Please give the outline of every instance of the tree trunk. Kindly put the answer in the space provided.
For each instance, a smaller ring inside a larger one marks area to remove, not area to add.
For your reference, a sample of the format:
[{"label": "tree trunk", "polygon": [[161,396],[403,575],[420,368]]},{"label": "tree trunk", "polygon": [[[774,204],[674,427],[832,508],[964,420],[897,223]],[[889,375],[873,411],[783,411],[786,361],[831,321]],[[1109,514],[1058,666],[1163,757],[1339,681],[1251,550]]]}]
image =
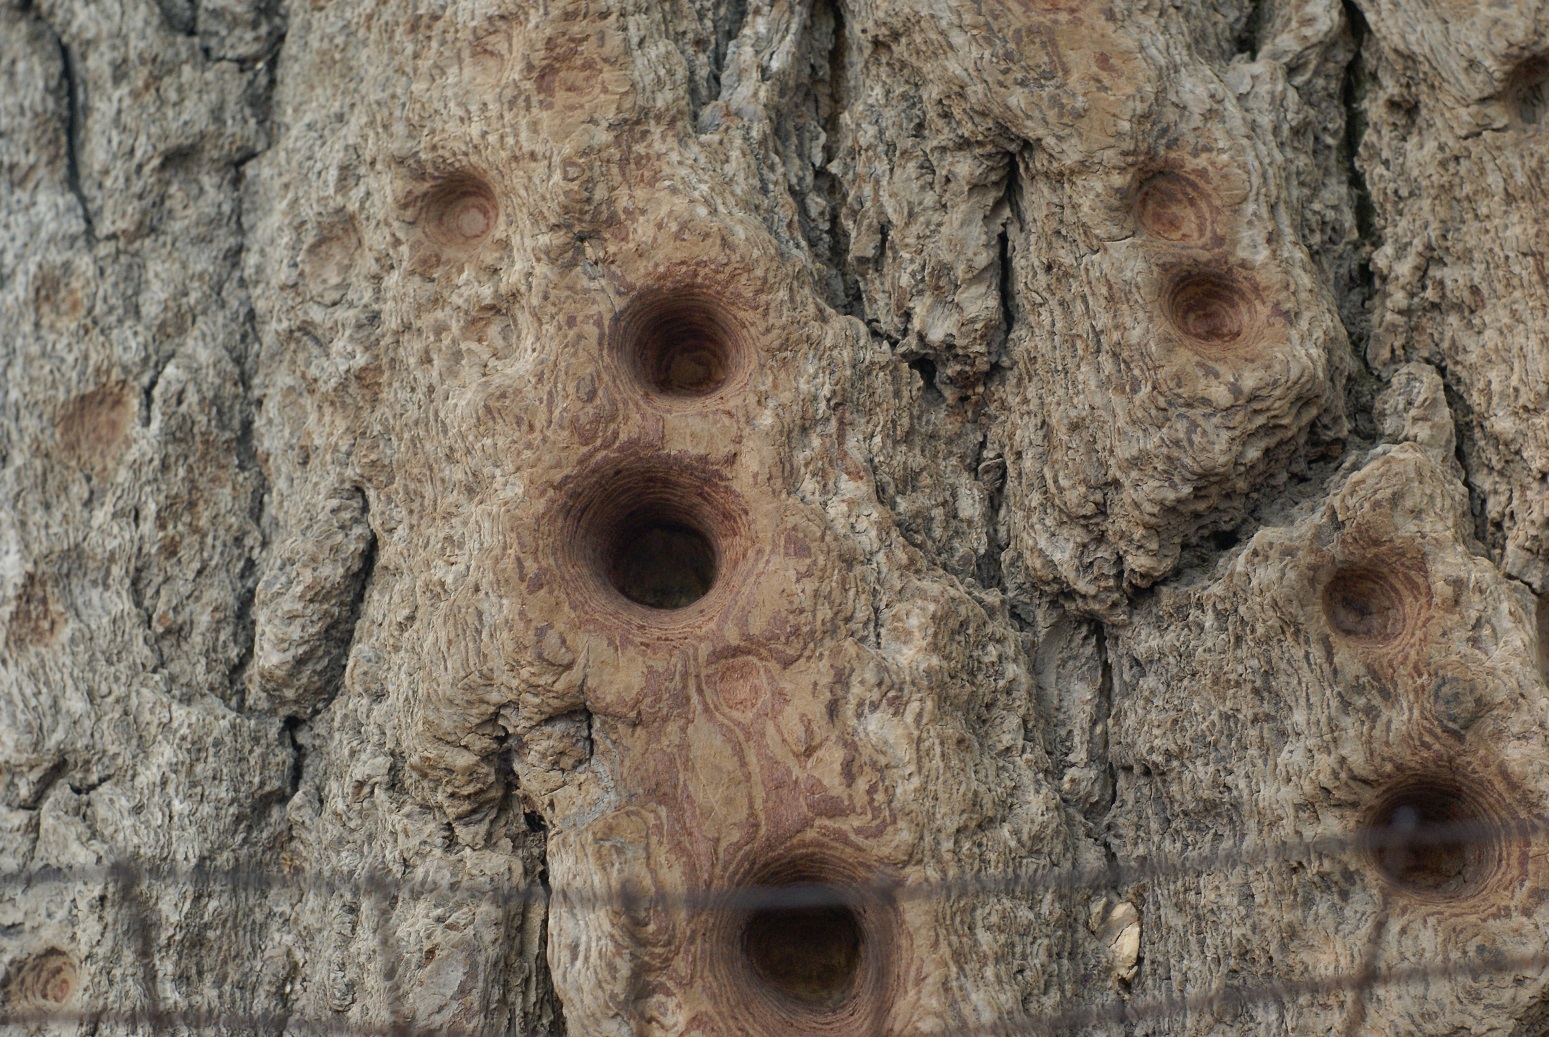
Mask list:
[{"label": "tree trunk", "polygon": [[1548,15],[1537,2],[1458,6],[1444,0],[1229,0],[1172,7],[1065,0],[605,0],[385,5],[359,0],[5,0],[0,9],[0,926],[0,1020],[41,1032],[359,1032],[557,1035],[1466,1034],[1536,1037],[1549,1025],[1549,860],[1545,853],[1549,532]]}]

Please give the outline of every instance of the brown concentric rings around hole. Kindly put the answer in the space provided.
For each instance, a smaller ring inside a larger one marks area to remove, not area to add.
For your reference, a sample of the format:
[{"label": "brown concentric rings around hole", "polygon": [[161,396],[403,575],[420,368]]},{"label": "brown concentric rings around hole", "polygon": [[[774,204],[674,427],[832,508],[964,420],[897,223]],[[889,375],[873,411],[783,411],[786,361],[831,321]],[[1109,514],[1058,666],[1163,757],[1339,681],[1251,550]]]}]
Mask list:
[{"label": "brown concentric rings around hole", "polygon": [[850,862],[811,850],[783,855],[753,871],[750,882],[739,886],[731,907],[712,916],[711,933],[725,1012],[741,1032],[752,1034],[803,1033],[827,1035],[871,1032],[880,1025],[894,996],[902,928],[896,905],[874,876],[865,875]]},{"label": "brown concentric rings around hole", "polygon": [[1322,593],[1323,614],[1331,630],[1344,639],[1373,647],[1383,647],[1400,641],[1421,622],[1431,600],[1427,578],[1422,565],[1379,560],[1375,562],[1348,564],[1337,567],[1325,582]]},{"label": "brown concentric rings around hole", "polygon": [[682,455],[648,455],[619,458],[588,475],[564,512],[560,527],[562,572],[579,593],[581,602],[600,612],[621,612],[646,620],[696,617],[710,606],[729,577],[735,574],[745,555],[748,540],[746,511],[718,471],[703,460]]},{"label": "brown concentric rings around hole", "polygon": [[419,220],[425,234],[436,246],[452,252],[466,252],[478,247],[493,231],[499,218],[499,206],[492,187],[483,177],[470,173],[458,173],[445,178],[429,189],[421,200]]},{"label": "brown concentric rings around hole", "polygon": [[725,305],[711,294],[693,287],[645,292],[620,313],[610,335],[610,352],[632,381],[656,399],[679,403],[715,396],[742,379],[751,361],[752,347],[747,334]]},{"label": "brown concentric rings around hole", "polygon": [[1166,319],[1182,336],[1187,347],[1208,357],[1231,356],[1252,348],[1261,329],[1262,309],[1257,293],[1250,284],[1235,274],[1215,272],[1194,272],[1175,276],[1166,290],[1163,301]]},{"label": "brown concentric rings around hole", "polygon": [[1392,782],[1374,800],[1361,827],[1361,847],[1370,864],[1392,888],[1413,897],[1429,900],[1454,900],[1472,896],[1486,887],[1502,866],[1502,822],[1479,789],[1470,781],[1447,772],[1405,774]]}]

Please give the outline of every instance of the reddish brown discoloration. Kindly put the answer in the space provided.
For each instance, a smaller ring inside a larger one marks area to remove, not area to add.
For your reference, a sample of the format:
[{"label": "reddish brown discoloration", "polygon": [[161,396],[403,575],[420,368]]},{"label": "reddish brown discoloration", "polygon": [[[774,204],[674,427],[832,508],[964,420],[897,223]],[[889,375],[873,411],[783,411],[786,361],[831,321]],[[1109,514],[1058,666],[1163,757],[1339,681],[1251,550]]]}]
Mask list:
[{"label": "reddish brown discoloration", "polygon": [[499,207],[489,183],[484,178],[472,173],[461,173],[443,178],[427,191],[419,203],[418,221],[424,234],[430,243],[455,256],[466,254],[479,246],[495,229],[499,216]]},{"label": "reddish brown discoloration", "polygon": [[55,641],[66,621],[55,603],[47,581],[44,576],[35,571],[29,571],[23,579],[20,589],[11,603],[7,622],[6,645],[8,651],[14,652],[31,646],[45,646]]},{"label": "reddish brown discoloration", "polygon": [[59,1009],[68,1005],[75,996],[80,983],[79,971],[75,961],[68,953],[52,947],[24,960],[15,969],[7,980],[4,990],[4,1005],[20,1014]]},{"label": "reddish brown discoloration", "polygon": [[1185,347],[1209,359],[1218,359],[1254,353],[1261,342],[1267,321],[1262,297],[1252,282],[1232,272],[1201,271],[1181,273],[1171,279],[1164,296],[1165,318],[1182,337]]},{"label": "reddish brown discoloration", "polygon": [[63,456],[98,479],[112,473],[123,450],[135,415],[135,401],[129,387],[121,382],[113,382],[76,397],[62,408],[56,420],[56,438]]},{"label": "reddish brown discoloration", "polygon": [[1137,188],[1135,202],[1135,222],[1142,231],[1164,241],[1182,245],[1205,245],[1219,247],[1224,241],[1220,203],[1208,187],[1190,175],[1181,172],[1163,171],[1150,176]]}]

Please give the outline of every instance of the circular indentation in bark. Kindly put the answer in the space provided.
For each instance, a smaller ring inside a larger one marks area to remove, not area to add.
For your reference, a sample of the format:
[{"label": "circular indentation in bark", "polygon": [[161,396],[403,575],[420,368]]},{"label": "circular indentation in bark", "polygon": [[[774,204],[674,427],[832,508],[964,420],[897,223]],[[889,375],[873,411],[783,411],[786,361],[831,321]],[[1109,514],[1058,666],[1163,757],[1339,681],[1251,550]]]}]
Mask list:
[{"label": "circular indentation in bark", "polygon": [[453,251],[467,251],[476,247],[493,232],[499,215],[499,207],[490,185],[482,178],[472,174],[457,174],[441,181],[426,193],[422,202],[421,220],[426,236],[441,248]]},{"label": "circular indentation in bark", "polygon": [[744,952],[754,974],[773,991],[802,1005],[814,1008],[831,1008],[843,1002],[853,990],[863,951],[864,937],[858,914],[848,905],[838,904],[825,906],[773,907],[753,912],[744,929]]},{"label": "circular indentation in bark", "polygon": [[1172,282],[1165,296],[1166,317],[1185,338],[1192,349],[1210,356],[1233,354],[1250,342],[1260,323],[1260,309],[1256,294],[1244,281],[1235,275],[1211,272],[1196,272],[1181,275]]},{"label": "circular indentation in bark", "polygon": [[878,1031],[893,996],[903,931],[897,910],[886,889],[848,860],[819,851],[783,856],[754,872],[752,880],[734,894],[734,907],[712,916],[713,979],[737,1032],[769,1033],[851,1034]]},{"label": "circular indentation in bark", "polygon": [[1341,637],[1373,646],[1385,646],[1401,640],[1421,619],[1430,602],[1429,588],[1423,570],[1399,564],[1347,564],[1336,568],[1324,585],[1322,596],[1323,612],[1330,628]]},{"label": "circular indentation in bark", "polygon": [[51,948],[33,956],[22,963],[7,985],[7,1003],[20,1008],[35,1010],[49,1010],[67,1004],[79,985],[79,971],[74,959],[66,952],[57,948]]},{"label": "circular indentation in bark", "polygon": [[613,351],[634,380],[653,395],[671,400],[694,400],[717,394],[743,375],[752,350],[744,332],[722,304],[707,293],[692,288],[647,293],[633,302],[620,315],[613,330]]},{"label": "circular indentation in bark", "polygon": [[1143,181],[1136,192],[1134,213],[1137,226],[1148,235],[1169,242],[1191,245],[1205,243],[1214,237],[1218,205],[1211,191],[1194,178],[1182,173],[1164,171],[1152,175]]},{"label": "circular indentation in bark", "polygon": [[1394,783],[1376,799],[1362,828],[1363,848],[1372,865],[1395,889],[1427,899],[1457,899],[1479,892],[1501,865],[1501,826],[1475,788],[1450,773],[1411,775]]},{"label": "circular indentation in bark", "polygon": [[640,457],[612,466],[585,486],[573,502],[564,526],[565,568],[599,604],[608,602],[643,616],[695,613],[700,603],[712,598],[744,556],[746,513],[715,470],[692,459],[672,457]]}]

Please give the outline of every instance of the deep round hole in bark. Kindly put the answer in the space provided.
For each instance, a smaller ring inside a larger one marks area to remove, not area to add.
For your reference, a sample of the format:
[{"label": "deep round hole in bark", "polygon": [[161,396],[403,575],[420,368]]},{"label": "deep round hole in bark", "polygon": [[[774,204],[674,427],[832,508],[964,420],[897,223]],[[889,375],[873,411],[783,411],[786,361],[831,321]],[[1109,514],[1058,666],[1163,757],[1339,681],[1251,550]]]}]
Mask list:
[{"label": "deep round hole in bark", "polygon": [[1459,898],[1476,892],[1496,870],[1500,854],[1499,827],[1465,786],[1449,776],[1423,776],[1402,781],[1377,800],[1362,831],[1367,856],[1386,881],[1406,892],[1430,898]]},{"label": "deep round hole in bark", "polygon": [[623,311],[614,330],[615,348],[634,380],[654,395],[671,399],[692,399],[710,396],[722,390],[745,369],[750,348],[742,331],[724,307],[712,295],[692,288],[646,293]]},{"label": "deep round hole in bark", "polygon": [[1196,273],[1184,276],[1176,280],[1167,294],[1168,318],[1187,337],[1207,346],[1219,348],[1232,346],[1243,337],[1254,317],[1254,304],[1235,278],[1213,273]]},{"label": "deep round hole in bark", "polygon": [[697,622],[705,618],[699,604],[712,596],[738,571],[749,545],[748,514],[719,467],[701,456],[633,450],[598,460],[578,477],[557,518],[558,574],[572,588],[576,601],[585,611],[633,615],[634,620],[654,621],[680,613],[676,620]]},{"label": "deep round hole in bark", "polygon": [[1410,581],[1400,579],[1395,570],[1362,565],[1337,568],[1325,585],[1323,593],[1323,609],[1330,627],[1337,633],[1351,639],[1379,644],[1389,643],[1399,638],[1411,620],[1416,607],[1405,584]]},{"label": "deep round hole in bark", "polygon": [[711,987],[726,990],[727,1032],[758,1034],[799,1033],[822,1037],[886,1032],[886,1020],[903,987],[900,962],[910,960],[909,941],[893,895],[892,877],[868,862],[865,848],[831,832],[812,832],[747,868],[732,865],[727,909],[706,915]]},{"label": "deep round hole in bark", "polygon": [[493,232],[499,213],[499,207],[492,189],[483,178],[472,174],[456,174],[445,179],[430,189],[423,199],[421,219],[426,235],[439,246],[456,251],[474,248]]},{"label": "deep round hole in bark", "polygon": [[843,903],[767,908],[752,913],[744,929],[744,948],[752,972],[768,987],[795,1002],[811,1008],[832,1008],[842,1004],[854,989],[865,944],[861,921],[853,908]]},{"label": "deep round hole in bark", "polygon": [[609,581],[621,595],[647,608],[668,610],[684,608],[702,598],[715,586],[718,564],[715,542],[696,524],[693,516],[670,506],[656,504],[625,515],[612,533],[613,542],[608,570]]}]

